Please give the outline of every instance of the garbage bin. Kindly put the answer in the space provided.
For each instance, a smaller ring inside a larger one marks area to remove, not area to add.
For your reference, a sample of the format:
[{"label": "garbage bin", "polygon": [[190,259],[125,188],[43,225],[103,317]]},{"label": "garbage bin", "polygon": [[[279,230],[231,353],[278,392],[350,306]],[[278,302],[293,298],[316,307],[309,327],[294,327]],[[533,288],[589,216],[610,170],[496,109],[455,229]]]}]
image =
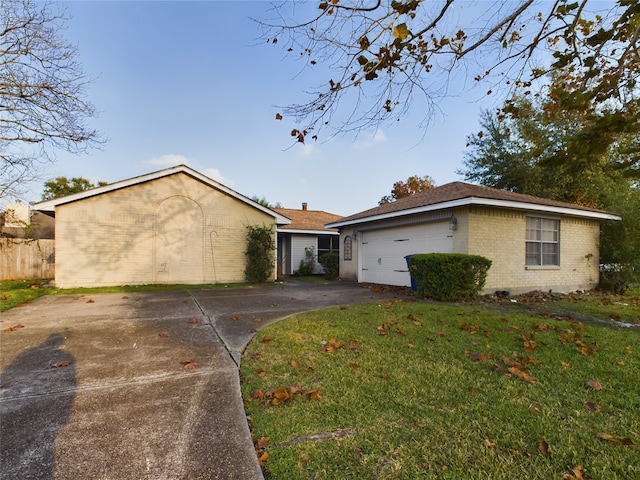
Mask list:
[{"label": "garbage bin", "polygon": [[404,257],[405,258],[410,275],[411,287],[412,291],[417,292],[418,288],[417,289],[417,284],[410,270],[410,261],[409,261],[411,257],[415,256],[415,254],[411,254]]}]

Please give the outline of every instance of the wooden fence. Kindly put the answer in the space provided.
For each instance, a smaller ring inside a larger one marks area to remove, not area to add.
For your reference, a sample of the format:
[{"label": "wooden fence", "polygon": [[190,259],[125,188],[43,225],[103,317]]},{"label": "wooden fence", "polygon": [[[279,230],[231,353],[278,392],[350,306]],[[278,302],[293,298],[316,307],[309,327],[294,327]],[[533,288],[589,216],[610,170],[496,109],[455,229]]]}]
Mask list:
[{"label": "wooden fence", "polygon": [[0,238],[0,280],[25,280],[55,278],[55,259],[54,250],[55,240],[51,239],[32,239]]}]

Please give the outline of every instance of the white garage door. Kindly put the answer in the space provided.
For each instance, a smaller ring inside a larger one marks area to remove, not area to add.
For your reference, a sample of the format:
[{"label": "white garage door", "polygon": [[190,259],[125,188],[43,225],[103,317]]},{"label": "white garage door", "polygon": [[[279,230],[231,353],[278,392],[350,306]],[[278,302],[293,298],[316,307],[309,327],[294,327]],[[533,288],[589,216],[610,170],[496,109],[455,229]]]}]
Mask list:
[{"label": "white garage door", "polygon": [[452,235],[447,221],[368,231],[362,232],[362,260],[360,282],[402,286],[410,286],[410,277],[405,259],[407,255],[422,253],[452,253]]}]

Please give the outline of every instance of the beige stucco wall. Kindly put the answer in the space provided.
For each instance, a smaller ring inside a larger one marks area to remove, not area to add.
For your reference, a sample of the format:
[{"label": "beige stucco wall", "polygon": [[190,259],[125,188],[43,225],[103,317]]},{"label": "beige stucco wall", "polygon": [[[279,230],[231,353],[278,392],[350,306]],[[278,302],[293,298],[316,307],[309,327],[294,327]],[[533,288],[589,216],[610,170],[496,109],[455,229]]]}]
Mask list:
[{"label": "beige stucco wall", "polygon": [[273,217],[205,184],[183,173],[180,173],[60,206],[56,208],[56,286],[63,288],[82,286],[101,286],[131,284],[170,283],[224,283],[244,281],[246,234],[246,225],[273,225]]},{"label": "beige stucco wall", "polygon": [[[470,207],[457,210],[458,228],[454,233],[454,252],[482,255],[492,260],[492,265],[489,271],[484,293],[492,293],[498,290],[507,290],[514,294],[537,290],[569,291],[595,288],[599,280],[599,224],[596,220],[582,219],[563,216],[549,217],[560,219],[560,265],[556,267],[525,267],[526,213],[518,211],[484,207]],[[533,216],[546,216],[540,213],[532,213]]]}]

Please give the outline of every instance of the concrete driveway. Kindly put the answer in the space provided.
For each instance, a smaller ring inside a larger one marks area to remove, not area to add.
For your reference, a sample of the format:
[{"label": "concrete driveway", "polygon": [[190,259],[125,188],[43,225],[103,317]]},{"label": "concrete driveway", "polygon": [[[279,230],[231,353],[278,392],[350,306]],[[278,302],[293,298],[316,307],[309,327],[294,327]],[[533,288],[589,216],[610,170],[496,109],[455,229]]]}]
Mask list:
[{"label": "concrete driveway", "polygon": [[0,314],[0,479],[262,479],[262,473],[257,462],[240,395],[238,367],[243,350],[259,328],[296,313],[330,306],[385,301],[397,297],[393,292],[377,292],[352,284],[315,285],[292,281],[282,286],[147,293],[50,296]]}]

